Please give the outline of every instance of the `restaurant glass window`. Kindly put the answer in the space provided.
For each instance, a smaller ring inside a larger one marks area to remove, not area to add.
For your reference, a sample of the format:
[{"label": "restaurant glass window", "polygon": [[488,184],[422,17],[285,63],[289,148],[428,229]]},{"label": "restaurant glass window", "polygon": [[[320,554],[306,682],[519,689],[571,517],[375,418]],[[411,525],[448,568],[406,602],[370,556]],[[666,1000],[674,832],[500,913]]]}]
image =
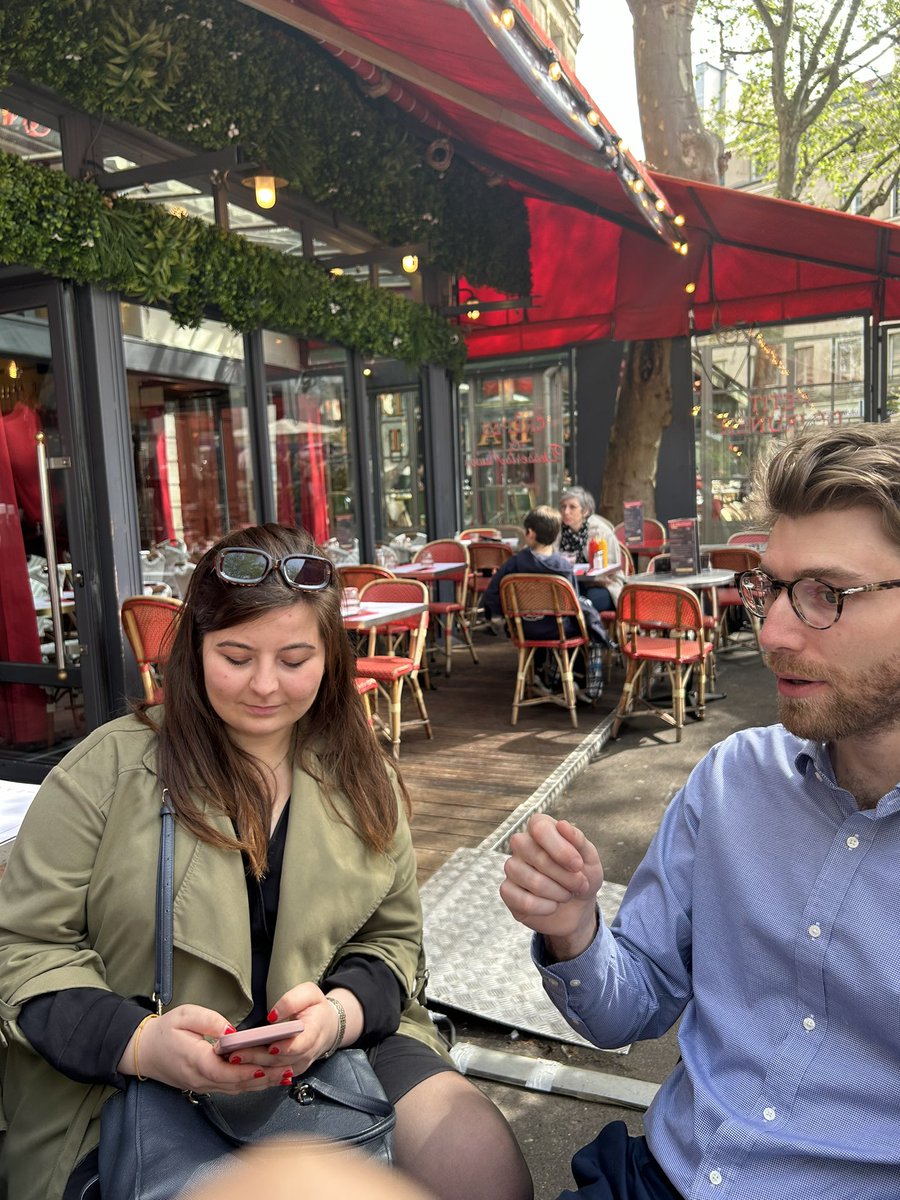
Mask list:
[{"label": "restaurant glass window", "polygon": [[788,439],[804,429],[855,423],[864,420],[866,323],[860,316],[829,321],[725,331],[695,339],[693,365],[698,514],[701,518],[701,540],[709,544],[725,542],[730,534],[752,525],[747,502],[755,464],[774,442]]},{"label": "restaurant glass window", "polygon": [[380,454],[381,504],[379,540],[393,542],[398,539],[424,542],[427,532],[427,518],[425,500],[424,438],[420,387],[393,386],[374,393],[374,397]]},{"label": "restaurant glass window", "polygon": [[145,589],[181,594],[188,578],[175,569],[194,563],[229,528],[251,525],[256,521],[244,361],[243,339],[218,322],[207,320],[196,330],[181,328],[163,310],[125,303],[121,307]]},{"label": "restaurant glass window", "polygon": [[359,522],[349,398],[349,355],[343,348],[304,341],[278,332],[264,331],[263,338],[266,379],[266,401],[277,520],[287,524],[302,526],[340,562],[359,562]]},{"label": "restaurant glass window", "polygon": [[886,335],[886,361],[885,402],[887,415],[890,420],[897,420],[900,416],[900,327],[889,327],[885,329]]},{"label": "restaurant glass window", "polygon": [[556,504],[561,489],[570,478],[571,414],[571,373],[568,357],[549,360],[509,362],[490,368],[481,367],[469,371],[459,389],[463,456],[463,511],[465,525],[521,524],[526,513],[537,504]]}]

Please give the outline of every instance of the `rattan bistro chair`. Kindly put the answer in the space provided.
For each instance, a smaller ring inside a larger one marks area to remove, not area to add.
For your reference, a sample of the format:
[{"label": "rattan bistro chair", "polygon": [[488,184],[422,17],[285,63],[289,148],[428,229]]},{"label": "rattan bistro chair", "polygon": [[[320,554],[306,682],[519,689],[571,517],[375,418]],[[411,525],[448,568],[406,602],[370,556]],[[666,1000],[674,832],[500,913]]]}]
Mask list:
[{"label": "rattan bistro chair", "polygon": [[[735,648],[743,643],[743,640],[735,637],[733,631],[729,629],[729,616],[736,609],[743,609],[743,604],[737,586],[737,580],[743,572],[758,566],[761,560],[761,554],[749,546],[735,544],[723,549],[710,551],[711,566],[718,569],[734,570],[735,574],[735,584],[717,588],[717,602],[719,613],[719,622],[717,642],[717,652]],[[757,650],[762,654],[759,639],[761,623],[758,617],[745,609]]]},{"label": "rattan bistro chair", "polygon": [[[636,703],[676,728],[676,740],[680,741],[687,707],[701,720],[705,715],[705,694],[707,666],[714,644],[707,640],[699,598],[689,588],[674,584],[626,583],[619,598],[617,628],[619,645],[627,666],[623,690],[614,716],[611,737],[617,737],[623,721],[630,716]],[[671,685],[672,709],[667,710],[652,702],[646,684],[653,668],[665,668]],[[697,702],[689,707],[685,702],[688,682],[693,682]]]},{"label": "rattan bistro chair", "polygon": [[[560,576],[541,573],[517,573],[505,576],[500,582],[500,602],[512,641],[518,652],[517,676],[512,707],[511,724],[516,725],[520,708],[542,703],[552,702],[568,709],[573,727],[577,728],[576,691],[573,676],[573,660],[579,651],[586,653],[589,641],[578,596],[568,580]],[[539,694],[526,698],[526,692],[534,689],[534,655],[539,648],[554,656],[559,667],[562,693]],[[528,623],[547,618],[554,619],[556,626],[556,635],[552,637],[533,637],[527,627]],[[571,634],[572,624],[577,632]]]},{"label": "rattan bistro chair", "polygon": [[457,563],[459,568],[441,576],[441,581],[436,581],[436,591],[442,582],[452,583],[454,587],[454,599],[450,601],[430,600],[429,611],[433,621],[432,634],[436,644],[437,638],[437,624],[443,629],[443,649],[445,657],[445,673],[448,677],[451,672],[451,658],[454,647],[453,639],[454,627],[457,622],[464,646],[469,652],[474,663],[479,664],[466,615],[466,607],[469,573],[469,544],[456,539],[438,539],[427,543],[416,551],[412,562],[417,563],[429,554],[434,563]]},{"label": "rattan bistro chair", "polygon": [[162,671],[170,653],[177,619],[182,606],[182,601],[173,597],[141,596],[126,597],[121,606],[121,619],[124,631],[137,661],[146,700],[158,703],[163,701]]},{"label": "rattan bistro chair", "polygon": [[471,628],[475,623],[483,596],[489,585],[492,577],[496,572],[513,554],[512,548],[501,542],[476,542],[469,543],[468,548],[470,568],[468,582],[468,592],[466,604],[466,614]]},{"label": "rattan bistro chair", "polygon": [[[405,626],[410,636],[407,655],[376,654],[376,631],[371,629],[368,655],[357,658],[356,675],[365,679],[374,679],[379,686],[379,693],[385,695],[388,701],[389,723],[386,730],[376,716],[375,720],[390,740],[394,757],[399,757],[401,729],[414,725],[423,725],[428,739],[433,735],[418,677],[421,666],[429,619],[427,587],[415,579],[374,580],[362,588],[361,601],[407,602],[412,601],[425,605],[420,614],[391,621],[391,628]],[[401,721],[401,707],[403,684],[409,682],[420,715],[418,720]]]}]

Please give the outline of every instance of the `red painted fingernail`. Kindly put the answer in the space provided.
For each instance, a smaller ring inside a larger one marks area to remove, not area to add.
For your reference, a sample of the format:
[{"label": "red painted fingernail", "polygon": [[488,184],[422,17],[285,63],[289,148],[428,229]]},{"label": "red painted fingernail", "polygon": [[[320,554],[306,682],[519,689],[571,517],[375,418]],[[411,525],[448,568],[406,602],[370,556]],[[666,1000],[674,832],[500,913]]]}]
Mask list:
[{"label": "red painted fingernail", "polygon": [[293,1070],[289,1068],[285,1068],[283,1072],[282,1078],[293,1078]]},{"label": "red painted fingernail", "polygon": [[232,1025],[228,1024],[225,1029],[224,1035],[233,1034],[237,1032],[236,1028]]},{"label": "red painted fingernail", "polygon": [[280,1048],[276,1045],[271,1045],[269,1048],[270,1055],[276,1055],[280,1054]]},{"label": "red painted fingernail", "polygon": [[234,1055],[229,1058],[229,1062],[236,1065],[241,1064],[242,1060],[240,1056]]},{"label": "red painted fingernail", "polygon": [[265,1077],[265,1071],[261,1069],[257,1069],[254,1073],[253,1077],[258,1079]]},{"label": "red painted fingernail", "polygon": [[267,1014],[267,1021],[272,1024],[278,1020],[278,1016],[277,1012],[274,1008]]},{"label": "red painted fingernail", "polygon": [[286,1087],[291,1086],[292,1082],[292,1077],[283,1077],[280,1082],[280,1086],[284,1086]]}]

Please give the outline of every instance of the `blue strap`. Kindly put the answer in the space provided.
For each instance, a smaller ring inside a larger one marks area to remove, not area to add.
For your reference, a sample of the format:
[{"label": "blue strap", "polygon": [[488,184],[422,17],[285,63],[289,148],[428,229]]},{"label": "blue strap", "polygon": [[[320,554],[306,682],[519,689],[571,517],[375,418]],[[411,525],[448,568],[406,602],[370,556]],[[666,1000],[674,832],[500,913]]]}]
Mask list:
[{"label": "blue strap", "polygon": [[174,812],[168,790],[164,788],[160,815],[162,821],[157,882],[155,982],[153,1000],[159,1014],[171,1002],[173,991],[174,924],[173,917],[174,889]]}]

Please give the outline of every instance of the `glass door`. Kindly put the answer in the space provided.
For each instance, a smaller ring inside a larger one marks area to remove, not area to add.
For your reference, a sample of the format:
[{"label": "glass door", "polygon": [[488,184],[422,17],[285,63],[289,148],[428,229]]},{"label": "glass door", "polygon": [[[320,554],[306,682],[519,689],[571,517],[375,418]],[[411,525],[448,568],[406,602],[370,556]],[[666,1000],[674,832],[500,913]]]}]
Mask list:
[{"label": "glass door", "polygon": [[63,350],[61,288],[48,285],[27,289],[0,288],[0,779],[38,781],[87,730],[81,663],[86,649],[79,634],[80,619],[85,616],[84,567],[80,555],[80,470],[72,455],[67,357]]},{"label": "glass door", "polygon": [[389,542],[404,538],[425,540],[426,528],[423,431],[420,393],[418,387],[374,392],[375,416],[381,485],[380,510],[376,515],[378,539]]}]

